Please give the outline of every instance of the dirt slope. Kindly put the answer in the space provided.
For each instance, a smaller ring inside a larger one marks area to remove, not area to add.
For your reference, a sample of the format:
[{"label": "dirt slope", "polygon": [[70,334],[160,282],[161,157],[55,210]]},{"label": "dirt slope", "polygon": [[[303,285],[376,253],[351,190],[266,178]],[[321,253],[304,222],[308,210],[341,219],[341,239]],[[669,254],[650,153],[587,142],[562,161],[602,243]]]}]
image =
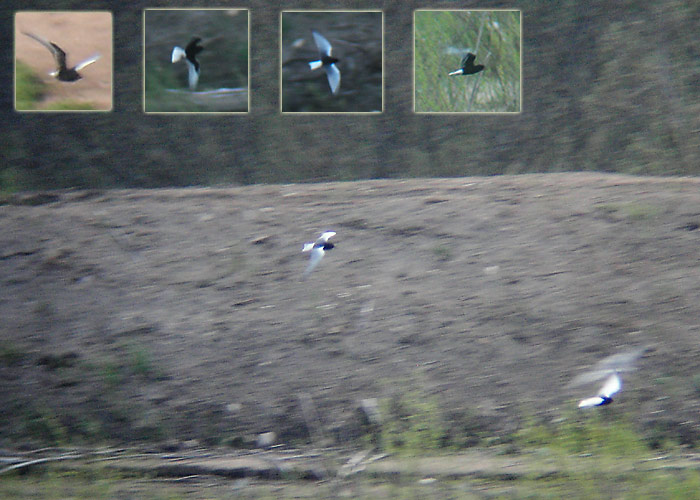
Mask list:
[{"label": "dirt slope", "polygon": [[[611,408],[636,420],[643,429],[660,429],[692,442],[700,432],[699,262],[700,180],[641,178],[594,174],[553,174],[504,177],[257,186],[223,189],[134,190],[21,196],[0,208],[1,351],[0,436],[11,439],[51,437],[66,432],[111,439],[244,439],[259,432],[274,430],[285,440],[308,437],[299,394],[310,394],[325,435],[340,441],[354,437],[360,427],[356,411],[359,399],[413,393],[437,398],[448,425],[458,430],[468,425],[481,435],[511,432],[525,416],[555,417],[575,409],[577,399],[595,391],[597,385],[568,387],[570,382],[603,357],[643,346],[649,347],[635,371],[624,374],[625,389]],[[336,245],[306,282],[300,279],[307,262],[301,245],[325,229],[337,230]]]}]

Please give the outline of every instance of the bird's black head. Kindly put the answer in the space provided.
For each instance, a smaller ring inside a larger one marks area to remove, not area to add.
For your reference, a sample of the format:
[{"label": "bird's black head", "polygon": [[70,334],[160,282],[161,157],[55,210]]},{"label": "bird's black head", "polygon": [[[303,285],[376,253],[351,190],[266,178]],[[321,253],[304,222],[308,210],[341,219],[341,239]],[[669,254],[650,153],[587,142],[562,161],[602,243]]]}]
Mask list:
[{"label": "bird's black head", "polygon": [[333,249],[335,245],[333,243],[329,242],[325,242],[323,246],[323,250],[328,250]]},{"label": "bird's black head", "polygon": [[600,398],[601,396],[602,402],[597,406],[601,406],[609,404],[613,402],[613,399],[610,397],[601,395]]}]

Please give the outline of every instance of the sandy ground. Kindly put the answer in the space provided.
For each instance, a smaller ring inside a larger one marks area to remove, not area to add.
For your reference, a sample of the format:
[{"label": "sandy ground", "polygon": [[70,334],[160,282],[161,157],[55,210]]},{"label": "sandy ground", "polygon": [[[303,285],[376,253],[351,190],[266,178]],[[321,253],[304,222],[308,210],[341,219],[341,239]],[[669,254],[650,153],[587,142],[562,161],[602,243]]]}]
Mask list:
[{"label": "sandy ground", "polygon": [[[49,86],[45,103],[66,100],[92,103],[95,108],[101,110],[112,110],[112,49],[113,45],[112,14],[106,11],[84,12],[66,12],[38,11],[36,12],[18,12],[15,17],[15,57],[33,68],[37,73]],[[56,69],[52,54],[38,42],[22,34],[23,31],[36,34],[57,44],[66,52],[68,66],[73,66],[97,53],[102,56],[99,60],[84,68],[80,73],[84,77],[76,82],[60,82],[48,74]]]},{"label": "sandy ground", "polygon": [[[391,180],[309,185],[265,185],[219,189],[136,190],[22,195],[0,208],[0,315],[3,319],[0,407],[17,410],[5,414],[5,439],[20,431],[31,408],[54,414],[67,428],[80,429],[79,419],[95,423],[111,439],[158,438],[212,440],[276,431],[281,442],[309,439],[309,431],[339,444],[361,432],[356,410],[362,398],[431,398],[437,402],[447,425],[458,433],[469,427],[481,436],[508,434],[531,415],[551,420],[575,411],[577,400],[595,392],[599,382],[574,387],[570,383],[605,357],[643,347],[649,349],[624,376],[624,389],[608,409],[628,416],[643,429],[665,432],[691,443],[699,436],[700,381],[698,227],[700,223],[700,180],[643,178],[596,174],[553,174],[479,178]],[[327,228],[337,231],[336,244],[306,282],[301,280],[307,257],[300,248]],[[310,430],[304,404],[309,397],[317,417]]]}]

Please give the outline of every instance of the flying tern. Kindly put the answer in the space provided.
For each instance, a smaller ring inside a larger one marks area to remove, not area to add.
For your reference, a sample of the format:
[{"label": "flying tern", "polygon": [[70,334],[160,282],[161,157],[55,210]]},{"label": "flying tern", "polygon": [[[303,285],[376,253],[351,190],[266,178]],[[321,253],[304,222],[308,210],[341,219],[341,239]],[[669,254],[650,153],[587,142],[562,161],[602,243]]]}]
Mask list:
[{"label": "flying tern", "polygon": [[48,49],[52,54],[55,60],[56,66],[56,70],[48,74],[60,81],[67,82],[75,82],[83,77],[77,72],[99,59],[100,55],[96,54],[85,60],[70,68],[66,65],[66,54],[58,45],[35,34],[23,31],[22,33],[38,42]]},{"label": "flying tern", "polygon": [[175,46],[172,51],[171,62],[175,63],[185,58],[188,68],[188,81],[190,90],[194,91],[197,85],[200,73],[200,63],[195,57],[205,48],[198,44],[201,42],[201,38],[194,37],[183,50],[180,46]]},{"label": "flying tern", "polygon": [[456,75],[466,75],[478,73],[484,69],[484,65],[474,65],[474,61],[476,56],[469,51],[463,58],[461,62],[461,68],[448,74],[451,76]]},{"label": "flying tern", "polygon": [[612,396],[621,390],[622,384],[621,380],[617,373],[615,373],[608,378],[596,396],[587,398],[580,401],[578,405],[579,408],[586,408],[596,406],[601,406],[609,404],[613,401]]},{"label": "flying tern", "polygon": [[328,241],[332,237],[337,233],[332,231],[328,231],[321,234],[319,238],[314,243],[305,243],[303,246],[302,252],[310,252],[310,258],[309,263],[303,275],[303,279],[305,279],[321,261],[326,251],[334,248],[334,244]]},{"label": "flying tern", "polygon": [[325,69],[328,80],[333,95],[338,93],[341,77],[340,72],[335,63],[339,62],[339,59],[331,56],[332,47],[326,38],[316,31],[312,31],[313,37],[316,45],[320,53],[321,59],[309,62],[310,70],[315,70],[322,67]]}]

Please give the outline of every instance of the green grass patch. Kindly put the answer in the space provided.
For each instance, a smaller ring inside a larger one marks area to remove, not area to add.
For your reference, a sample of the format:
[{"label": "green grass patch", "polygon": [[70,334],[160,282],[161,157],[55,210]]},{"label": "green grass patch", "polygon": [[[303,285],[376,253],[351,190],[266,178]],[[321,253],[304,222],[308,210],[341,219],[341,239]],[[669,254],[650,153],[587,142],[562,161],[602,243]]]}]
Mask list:
[{"label": "green grass patch", "polygon": [[51,102],[41,109],[48,111],[88,111],[97,109],[92,103],[72,100],[63,100],[59,101]]},{"label": "green grass patch", "polygon": [[437,260],[443,262],[448,261],[452,259],[452,253],[451,248],[445,245],[441,245],[433,248],[433,253]]},{"label": "green grass patch", "polygon": [[53,445],[61,445],[69,442],[67,430],[54,411],[47,407],[42,407],[28,410],[24,417],[23,422],[24,431],[23,434],[42,443]]},{"label": "green grass patch", "polygon": [[651,204],[635,203],[630,203],[623,206],[623,212],[629,219],[641,221],[655,219],[661,212],[660,207]]},{"label": "green grass patch", "polygon": [[448,434],[447,429],[443,421],[437,400],[418,391],[414,390],[401,395],[387,399],[380,404],[380,412],[383,417],[380,432],[380,441],[383,447],[387,452],[405,455],[421,455],[439,450],[445,447]]},{"label": "green grass patch", "polygon": [[32,110],[36,109],[38,103],[45,93],[46,86],[40,78],[29,66],[17,60],[16,67],[15,106],[17,110]]},{"label": "green grass patch", "polygon": [[631,422],[621,415],[604,415],[599,412],[581,412],[564,418],[555,423],[530,423],[519,430],[515,436],[515,441],[523,450],[545,448],[566,454],[586,454],[609,457],[623,457],[639,459],[650,456],[651,450],[644,438],[635,430]]},{"label": "green grass patch", "polygon": [[110,362],[106,362],[101,367],[101,378],[106,387],[110,389],[114,389],[120,386],[123,382],[125,377],[117,364]]},{"label": "green grass patch", "polygon": [[617,215],[635,221],[645,221],[652,220],[660,215],[661,211],[661,208],[655,205],[643,203],[631,202],[633,203],[613,203],[599,204],[595,206],[596,210],[608,215]]}]

